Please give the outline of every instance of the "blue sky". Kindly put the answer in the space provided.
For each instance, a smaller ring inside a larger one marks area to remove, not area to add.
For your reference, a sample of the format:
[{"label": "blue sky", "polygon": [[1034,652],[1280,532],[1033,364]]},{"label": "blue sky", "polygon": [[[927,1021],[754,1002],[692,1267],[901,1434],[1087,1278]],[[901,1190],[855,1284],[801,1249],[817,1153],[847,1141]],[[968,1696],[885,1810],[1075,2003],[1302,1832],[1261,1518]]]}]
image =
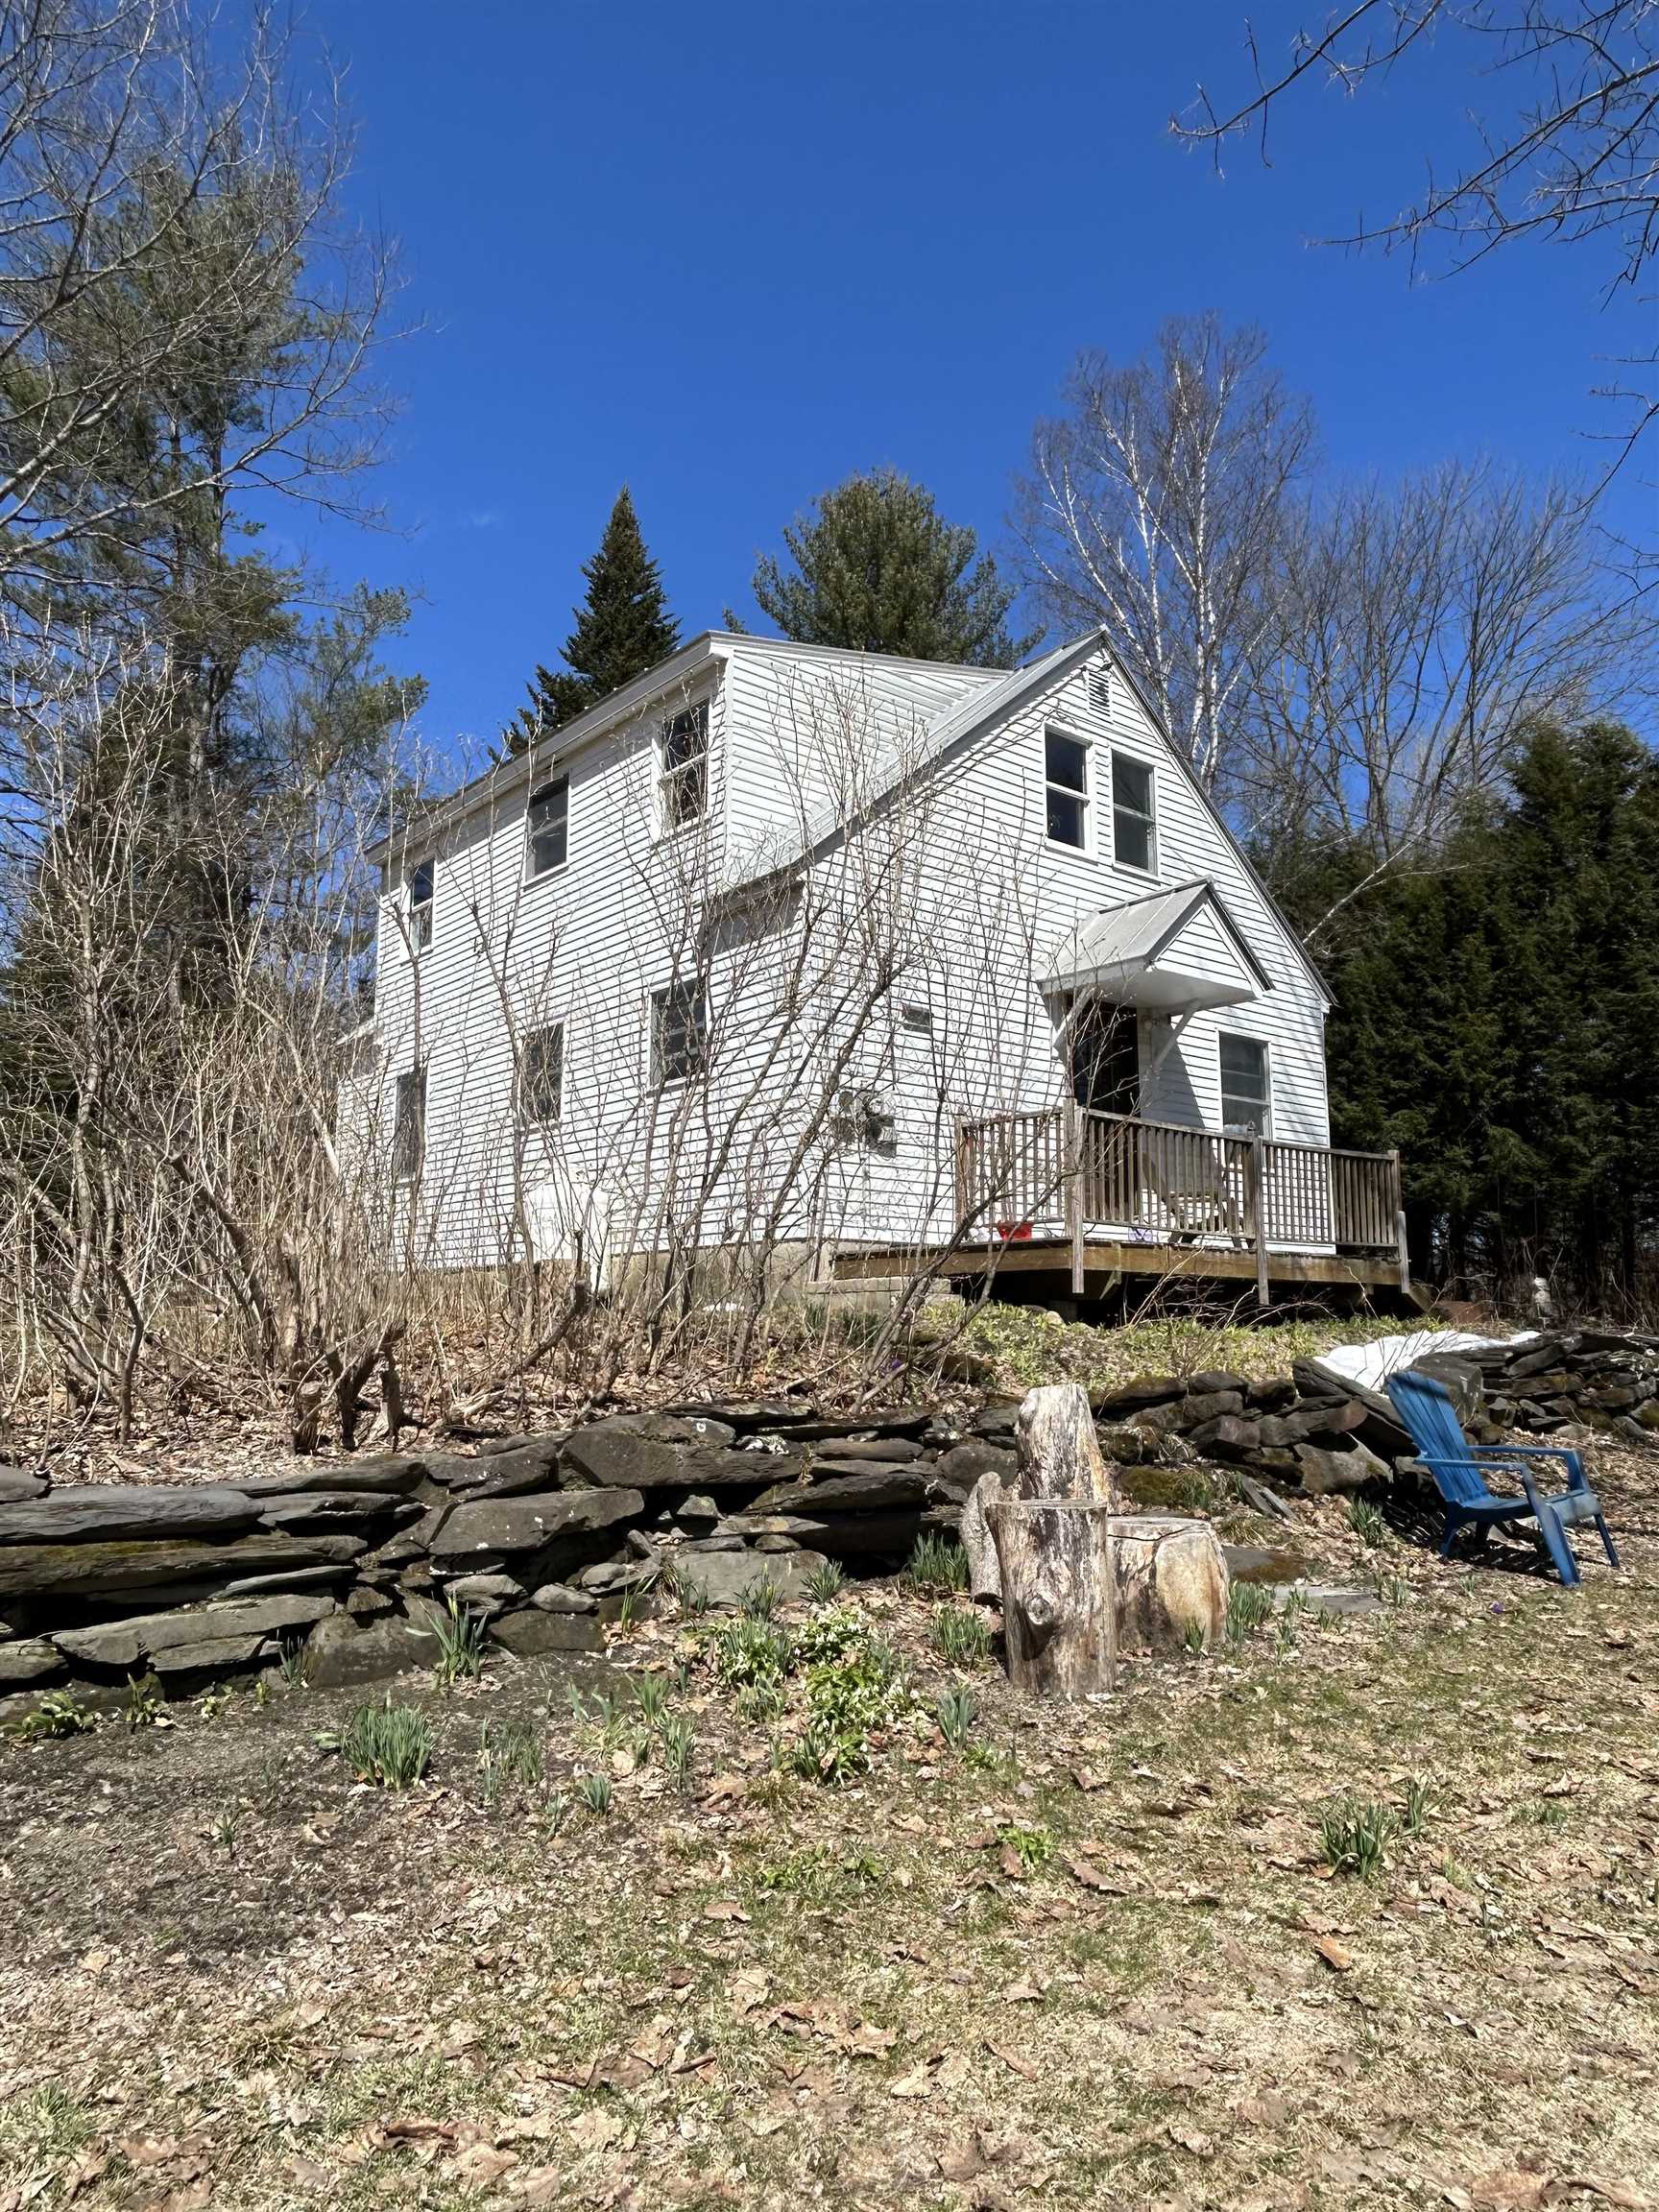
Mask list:
[{"label": "blue sky", "polygon": [[[337,578],[405,583],[419,595],[405,661],[430,679],[427,738],[457,757],[492,738],[518,704],[533,662],[555,658],[613,493],[628,480],[685,636],[748,609],[754,559],[810,498],[854,469],[888,462],[931,486],[944,511],[996,547],[1030,432],[1081,346],[1133,356],[1166,314],[1208,309],[1266,327],[1277,366],[1315,402],[1336,466],[1389,472],[1480,449],[1532,469],[1599,467],[1605,452],[1583,435],[1608,423],[1591,390],[1633,328],[1599,308],[1595,264],[1577,252],[1527,247],[1446,282],[1410,284],[1404,263],[1309,244],[1409,196],[1428,148],[1457,132],[1468,91],[1431,54],[1355,103],[1320,92],[1280,116],[1271,169],[1236,145],[1223,180],[1166,130],[1198,79],[1241,84],[1243,0],[1111,7],[1075,0],[846,0],[751,7],[475,0],[467,9],[352,0],[325,17],[360,125],[354,208],[400,240],[403,319],[424,326],[387,351],[382,373],[405,401],[377,487],[396,535],[316,527],[307,545]],[[1652,536],[1651,458],[1616,486],[1613,519]],[[1293,9],[1272,0],[1253,12],[1264,42],[1294,28]]]}]

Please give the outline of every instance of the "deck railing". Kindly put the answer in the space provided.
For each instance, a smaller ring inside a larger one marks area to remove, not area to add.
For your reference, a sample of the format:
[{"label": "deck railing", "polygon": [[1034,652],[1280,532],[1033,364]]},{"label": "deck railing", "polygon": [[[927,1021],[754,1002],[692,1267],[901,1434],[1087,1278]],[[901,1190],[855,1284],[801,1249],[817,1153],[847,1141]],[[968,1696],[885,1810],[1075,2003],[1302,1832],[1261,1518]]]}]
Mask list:
[{"label": "deck railing", "polygon": [[1393,1254],[1403,1258],[1398,1154],[1375,1154],[1199,1129],[1062,1106],[1033,1111],[995,1114],[959,1123],[956,1168],[958,1223],[1001,1238],[1046,1228],[1070,1235],[1075,1278],[1081,1278],[1083,1245],[1090,1230],[1160,1242],[1216,1243],[1254,1250],[1264,1296],[1269,1251]]}]

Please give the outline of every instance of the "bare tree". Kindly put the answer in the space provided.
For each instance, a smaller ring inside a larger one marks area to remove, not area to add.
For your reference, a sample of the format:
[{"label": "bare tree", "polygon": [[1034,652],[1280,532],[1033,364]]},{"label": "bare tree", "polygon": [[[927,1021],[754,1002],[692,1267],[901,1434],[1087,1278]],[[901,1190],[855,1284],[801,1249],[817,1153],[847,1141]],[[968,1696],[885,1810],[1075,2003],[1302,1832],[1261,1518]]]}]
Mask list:
[{"label": "bare tree", "polygon": [[[1229,136],[1255,133],[1265,160],[1272,112],[1304,84],[1327,83],[1352,95],[1431,41],[1444,65],[1485,79],[1493,94],[1471,117],[1473,147],[1446,161],[1430,150],[1423,192],[1388,221],[1361,224],[1346,242],[1404,249],[1415,264],[1431,246],[1447,244],[1453,268],[1461,268],[1518,239],[1533,237],[1596,246],[1601,252],[1606,301],[1623,294],[1641,301],[1659,241],[1659,21],[1648,0],[1358,0],[1331,12],[1317,30],[1295,29],[1284,63],[1264,61],[1255,26],[1245,30],[1252,87],[1218,102],[1202,86],[1188,117],[1171,122],[1176,135],[1220,152]],[[1659,411],[1653,377],[1659,351],[1649,346],[1625,365],[1638,373],[1634,387],[1615,389],[1632,410],[1618,438],[1621,458]]]},{"label": "bare tree", "polygon": [[1305,504],[1285,535],[1270,591],[1279,618],[1241,698],[1239,812],[1253,842],[1288,882],[1306,854],[1334,845],[1358,858],[1357,876],[1334,904],[1308,918],[1316,949],[1344,910],[1384,873],[1432,866],[1461,807],[1497,784],[1522,740],[1544,722],[1570,722],[1638,697],[1652,685],[1651,624],[1645,593],[1631,590],[1599,567],[1599,537],[1573,484],[1557,481],[1535,486],[1483,463],[1451,465],[1397,485],[1340,485],[1321,501]]},{"label": "bare tree", "polygon": [[1039,424],[1015,517],[1030,582],[1045,613],[1064,631],[1100,623],[1131,665],[1207,787],[1225,787],[1235,763],[1230,755],[1255,664],[1277,621],[1272,590],[1287,512],[1311,463],[1315,434],[1311,412],[1267,364],[1265,336],[1251,326],[1228,332],[1212,315],[1165,323],[1153,352],[1126,365],[1086,352],[1070,374],[1065,414]]}]

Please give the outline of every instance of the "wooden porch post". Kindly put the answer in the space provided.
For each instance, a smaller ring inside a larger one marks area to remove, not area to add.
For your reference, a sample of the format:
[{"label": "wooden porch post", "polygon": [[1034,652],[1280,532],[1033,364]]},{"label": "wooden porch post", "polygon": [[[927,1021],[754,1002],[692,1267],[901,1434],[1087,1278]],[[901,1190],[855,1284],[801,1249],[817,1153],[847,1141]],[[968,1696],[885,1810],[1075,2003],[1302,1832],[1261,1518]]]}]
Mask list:
[{"label": "wooden porch post", "polygon": [[1402,1202],[1402,1186],[1399,1150],[1395,1148],[1388,1153],[1390,1192],[1395,1212],[1396,1251],[1399,1270],[1399,1288],[1403,1294],[1408,1294],[1410,1289],[1409,1262],[1406,1214]]},{"label": "wooden porch post", "polygon": [[1270,1304],[1267,1247],[1264,1161],[1264,1142],[1260,1131],[1252,1135],[1250,1148],[1248,1213],[1255,1247],[1257,1269],[1257,1289],[1259,1306],[1264,1308]]},{"label": "wooden porch post", "polygon": [[1064,1182],[1064,1216],[1070,1239],[1071,1286],[1073,1296],[1082,1296],[1085,1286],[1085,1231],[1081,1171],[1082,1156],[1082,1110],[1072,1098],[1065,1103],[1062,1125],[1062,1171]]},{"label": "wooden porch post", "polygon": [[960,1229],[966,1221],[968,1214],[968,1138],[965,1118],[958,1114],[955,1120],[954,1153],[955,1214],[953,1228]]}]

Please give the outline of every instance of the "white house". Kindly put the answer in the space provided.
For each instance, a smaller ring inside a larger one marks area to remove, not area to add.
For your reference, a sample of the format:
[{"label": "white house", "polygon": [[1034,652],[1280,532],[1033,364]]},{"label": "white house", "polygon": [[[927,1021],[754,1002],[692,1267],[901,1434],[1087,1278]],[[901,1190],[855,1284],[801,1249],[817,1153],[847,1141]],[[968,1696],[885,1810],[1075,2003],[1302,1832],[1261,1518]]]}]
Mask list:
[{"label": "white house", "polygon": [[374,1036],[393,1168],[434,1255],[453,1264],[563,1256],[598,1269],[624,1254],[789,1248],[812,1270],[893,1272],[906,1254],[948,1251],[950,1266],[1063,1266],[1078,1289],[1145,1270],[1363,1283],[1396,1280],[1397,1165],[1329,1150],[1322,980],[1190,771],[1099,634],[1001,673],[710,632],[541,744],[417,814],[384,848]]}]

